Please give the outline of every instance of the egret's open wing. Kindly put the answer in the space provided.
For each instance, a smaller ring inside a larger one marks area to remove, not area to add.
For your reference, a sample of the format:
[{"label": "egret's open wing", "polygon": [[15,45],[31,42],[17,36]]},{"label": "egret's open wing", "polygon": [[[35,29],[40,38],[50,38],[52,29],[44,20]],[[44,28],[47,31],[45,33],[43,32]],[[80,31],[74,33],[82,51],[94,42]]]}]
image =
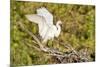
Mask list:
[{"label": "egret's open wing", "polygon": [[32,22],[37,23],[37,24],[45,22],[45,19],[42,17],[38,15],[34,14],[28,14],[30,15],[25,15],[28,20]]},{"label": "egret's open wing", "polygon": [[42,7],[42,8],[37,9],[37,14],[44,17],[46,21],[47,24],[49,25],[53,25],[53,16],[52,15],[46,8]]},{"label": "egret's open wing", "polygon": [[42,36],[43,39],[47,33],[48,25],[47,26],[46,21],[44,17],[34,14],[30,14],[32,15],[26,15],[26,17],[29,21],[37,23],[39,28],[39,32],[40,36]]}]

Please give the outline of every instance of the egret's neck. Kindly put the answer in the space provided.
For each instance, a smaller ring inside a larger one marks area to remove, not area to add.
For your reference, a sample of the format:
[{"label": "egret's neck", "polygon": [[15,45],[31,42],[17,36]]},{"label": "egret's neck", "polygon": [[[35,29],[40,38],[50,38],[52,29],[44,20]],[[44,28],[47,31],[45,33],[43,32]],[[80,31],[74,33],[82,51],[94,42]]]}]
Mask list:
[{"label": "egret's neck", "polygon": [[57,30],[56,33],[56,35],[54,36],[58,37],[61,31],[61,28],[58,22],[56,25]]}]

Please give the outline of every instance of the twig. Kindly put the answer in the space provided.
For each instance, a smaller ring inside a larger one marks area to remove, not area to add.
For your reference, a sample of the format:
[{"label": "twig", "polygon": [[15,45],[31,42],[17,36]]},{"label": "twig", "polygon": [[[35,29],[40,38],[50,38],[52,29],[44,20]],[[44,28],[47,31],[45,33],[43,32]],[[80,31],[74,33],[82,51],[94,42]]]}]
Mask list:
[{"label": "twig", "polygon": [[27,29],[26,29],[22,23],[20,22],[18,22],[18,23],[23,30],[31,36],[32,36],[39,46],[42,51],[52,53],[56,53],[61,54],[63,53],[54,49],[51,49],[47,47],[44,47],[43,45],[36,36]]},{"label": "twig", "polygon": [[60,62],[63,63],[63,60],[62,62],[60,58],[64,58],[65,57],[69,58],[73,55],[75,55],[82,59],[81,55],[79,55],[77,51],[74,49],[73,49],[71,45],[65,45],[65,43],[61,43],[65,48],[69,48],[72,52],[69,54],[64,53],[59,51],[60,50],[56,50],[52,48],[52,49],[48,47],[45,46],[45,48],[43,45],[40,41],[34,34],[24,27],[24,25],[20,22],[17,23],[20,25],[21,29],[25,31],[27,33],[34,38],[35,41],[32,41],[36,44],[38,44],[39,48],[33,45],[32,47],[31,44],[27,43],[26,44],[31,47],[35,48],[36,50],[41,51],[48,53],[48,55],[55,56],[56,56],[57,60],[58,58]]},{"label": "twig", "polygon": [[24,27],[24,25],[20,22],[18,22],[18,23],[22,29],[34,38],[38,44],[40,48],[44,50],[43,47],[43,46],[40,42],[37,37]]},{"label": "twig", "polygon": [[27,46],[32,47],[39,51],[42,51],[37,47],[28,43],[26,43]]}]

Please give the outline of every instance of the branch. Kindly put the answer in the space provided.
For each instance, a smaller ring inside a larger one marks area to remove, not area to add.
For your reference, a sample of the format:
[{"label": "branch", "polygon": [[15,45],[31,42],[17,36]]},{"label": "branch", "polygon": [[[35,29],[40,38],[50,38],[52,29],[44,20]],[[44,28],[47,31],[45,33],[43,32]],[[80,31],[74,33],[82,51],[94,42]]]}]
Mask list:
[{"label": "branch", "polygon": [[[72,46],[71,45],[68,45],[69,44],[65,45],[65,43],[60,43],[61,44],[66,48],[69,48],[72,52],[68,54],[59,51],[59,50],[54,49],[53,48],[51,49],[51,48],[45,46],[44,48],[43,44],[40,41],[32,32],[30,32],[28,29],[25,28],[24,26],[24,24],[21,23],[21,22],[18,22],[19,25],[19,24],[22,30],[29,34],[30,36],[32,36],[35,41],[32,41],[39,46],[39,48],[33,45],[33,46],[30,46],[32,44],[26,43],[29,47],[32,47],[35,48],[36,50],[38,50],[38,51],[43,51],[43,52],[46,52],[48,55],[55,56],[56,58],[59,59],[59,61],[61,61],[61,63],[63,63],[63,61],[62,62],[60,58],[66,58],[66,57],[70,59],[70,58],[73,55],[77,56],[78,57],[82,59],[81,55],[78,54],[78,52],[76,50],[72,48]],[[59,43],[59,42],[58,43]]]},{"label": "branch", "polygon": [[42,43],[40,41],[34,34],[24,27],[24,26],[25,25],[20,22],[17,23],[20,25],[20,26],[22,30],[23,30],[31,36],[33,37],[36,42],[34,43],[38,42],[37,43],[42,51],[50,53],[56,53],[61,54],[63,53],[57,50],[48,48],[49,47],[44,47]]},{"label": "branch", "polygon": [[18,23],[22,29],[34,38],[38,44],[41,49],[43,49],[43,46],[40,42],[37,37],[24,27],[24,25],[20,22],[18,22]]}]

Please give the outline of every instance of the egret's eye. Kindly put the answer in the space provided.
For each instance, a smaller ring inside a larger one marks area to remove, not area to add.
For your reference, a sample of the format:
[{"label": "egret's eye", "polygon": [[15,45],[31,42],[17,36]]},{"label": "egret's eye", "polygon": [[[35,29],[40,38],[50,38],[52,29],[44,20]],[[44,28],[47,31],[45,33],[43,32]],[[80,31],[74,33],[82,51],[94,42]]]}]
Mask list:
[{"label": "egret's eye", "polygon": [[60,24],[61,27],[64,27],[62,26],[64,25]]}]

